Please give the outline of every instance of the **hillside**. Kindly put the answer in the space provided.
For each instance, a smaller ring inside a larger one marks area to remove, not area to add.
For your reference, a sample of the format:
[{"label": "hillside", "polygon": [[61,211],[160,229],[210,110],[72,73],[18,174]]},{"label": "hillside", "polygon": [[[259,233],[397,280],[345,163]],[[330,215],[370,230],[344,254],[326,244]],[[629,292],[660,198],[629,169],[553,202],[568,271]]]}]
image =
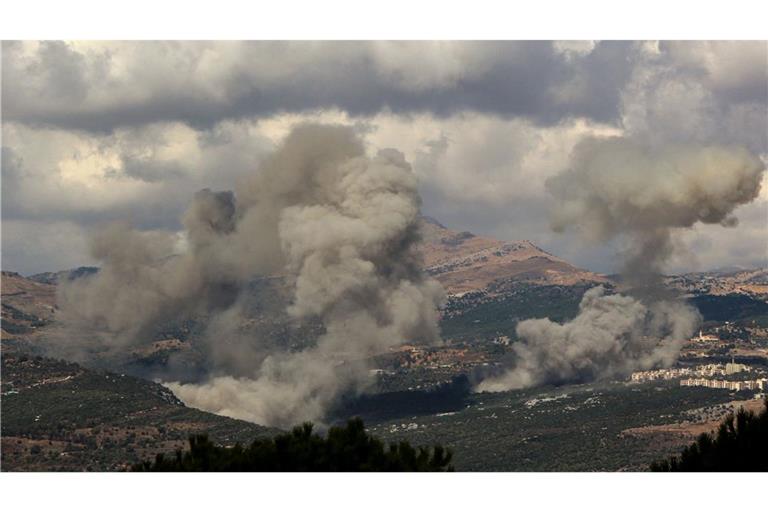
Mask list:
[{"label": "hillside", "polygon": [[36,274],[29,276],[30,280],[46,284],[57,285],[63,280],[73,280],[82,277],[88,276],[97,273],[99,269],[96,267],[79,267],[74,269],[58,271],[59,272],[45,272]]},{"label": "hillside", "polygon": [[740,269],[716,271],[689,273],[678,276],[671,276],[666,279],[667,285],[686,293],[697,295],[710,295],[719,296],[736,294],[749,296],[763,301],[768,300],[768,269],[764,268],[756,269]]},{"label": "hillside", "polygon": [[[458,304],[449,303],[444,320],[461,323],[456,314],[461,310],[498,300],[511,294],[519,297],[520,291],[543,287],[545,296],[553,295],[548,289],[574,288],[580,293],[585,285],[606,281],[604,276],[580,269],[526,241],[505,242],[449,229],[432,219],[424,217],[421,225],[423,240],[419,247],[423,257],[426,272],[435,277],[445,288],[452,300],[461,300]],[[39,273],[26,278],[14,272],[2,272],[2,339],[6,346],[13,346],[25,352],[40,353],[42,340],[55,315],[56,287],[61,281],[91,275],[99,270],[92,267],[82,267],[71,270]],[[316,339],[322,329],[312,321],[304,325],[293,325],[285,315],[287,292],[283,280],[276,278],[255,279],[248,287],[246,303],[251,321],[241,327],[254,336],[270,340],[278,345],[297,349]],[[129,357],[128,363],[117,361],[101,361],[97,366],[145,376],[165,365],[168,357],[180,351],[194,355],[194,343],[190,344],[189,328],[165,328]],[[506,311],[505,319],[529,315],[531,307],[523,305]],[[485,314],[481,307],[471,322],[482,321],[489,330],[491,325],[484,321]],[[529,302],[535,302],[541,298],[539,293],[531,293]],[[468,292],[482,293],[482,297],[471,300]],[[503,325],[493,327],[493,333],[508,326],[506,320]],[[194,373],[198,369],[194,362],[187,365]],[[176,340],[172,343],[160,343],[164,340]],[[469,330],[479,327],[472,323]]]},{"label": "hillside", "polygon": [[506,242],[490,238],[478,236],[468,232],[458,232],[447,228],[433,219],[424,216],[422,224],[423,241],[420,247],[427,272],[441,282],[449,294],[460,294],[485,289],[495,282],[509,280],[547,285],[563,285],[568,286],[593,282],[606,282],[604,276],[578,268],[561,259],[546,252],[527,240]]},{"label": "hillside", "polygon": [[204,412],[186,407],[166,388],[158,384],[125,375],[87,369],[77,364],[51,359],[4,352],[2,360],[2,470],[7,471],[54,470],[118,470],[159,453],[185,448],[189,434],[206,432],[217,442],[226,445],[249,442],[258,436],[274,435],[277,430]]},{"label": "hillside", "polygon": [[45,325],[53,319],[56,300],[56,287],[50,284],[40,283],[24,277],[14,272],[2,271],[1,291],[2,295],[2,339],[4,340],[22,335],[34,335],[36,329]]},{"label": "hillside", "polygon": [[[441,334],[447,345],[423,350],[412,347],[377,356],[374,367],[379,379],[371,394],[341,405],[337,417],[360,414],[377,434],[390,441],[406,437],[417,444],[443,443],[455,447],[458,469],[596,470],[639,469],[690,442],[685,411],[719,406],[735,397],[725,391],[652,384],[638,388],[610,383],[608,391],[588,386],[554,390],[530,389],[495,395],[475,395],[459,386],[443,384],[504,360],[517,338],[515,328],[520,319],[545,317],[561,322],[575,316],[583,293],[598,281],[613,289],[610,279],[578,268],[526,241],[507,242],[448,229],[432,219],[424,219],[422,250],[426,270],[445,286],[450,295],[440,313]],[[10,271],[2,273],[2,470],[117,470],[158,453],[187,447],[187,435],[206,431],[215,443],[229,445],[276,432],[272,429],[187,408],[169,391],[151,380],[193,380],[209,372],[209,355],[201,338],[206,318],[193,318],[160,327],[139,343],[107,355],[97,351],[81,365],[34,355],[52,355],[45,349],[69,337],[55,336],[56,283],[96,272],[90,267],[75,270],[40,274],[26,278]],[[768,309],[757,288],[767,283],[765,270],[731,270],[670,277],[666,283],[686,293],[708,322],[738,321],[757,332],[768,325]],[[301,350],[324,332],[320,322],[290,323],[285,310],[291,294],[286,280],[269,276],[247,283],[241,300],[245,320],[237,331],[245,338],[258,339],[279,349]],[[637,458],[637,465],[627,466],[627,453]],[[514,423],[516,435],[510,437],[509,425]]]},{"label": "hillside", "polygon": [[531,388],[497,393],[482,393],[469,395],[461,405],[441,413],[425,407],[420,411],[403,407],[399,413],[379,418],[364,410],[360,413],[372,434],[388,442],[406,440],[415,445],[442,444],[453,449],[455,466],[458,471],[644,471],[651,462],[676,453],[692,441],[699,432],[707,431],[729,411],[758,402],[748,393],[738,393],[720,389],[682,387],[670,381],[633,385],[611,382]]}]

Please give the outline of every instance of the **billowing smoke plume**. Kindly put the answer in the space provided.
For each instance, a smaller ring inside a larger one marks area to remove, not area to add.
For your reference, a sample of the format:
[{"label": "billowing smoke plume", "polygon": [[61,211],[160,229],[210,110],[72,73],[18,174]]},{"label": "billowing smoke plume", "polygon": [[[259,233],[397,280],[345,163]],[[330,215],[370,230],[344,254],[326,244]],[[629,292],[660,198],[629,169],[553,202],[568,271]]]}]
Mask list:
[{"label": "billowing smoke plume", "polygon": [[742,149],[722,147],[684,147],[650,148],[627,138],[588,139],[575,148],[571,168],[548,181],[547,186],[558,202],[552,218],[556,232],[573,226],[590,242],[604,242],[621,236],[629,246],[623,254],[622,279],[629,295],[606,296],[602,286],[585,293],[576,318],[561,325],[546,319],[525,320],[517,325],[517,335],[522,341],[514,346],[515,366],[500,376],[487,379],[478,386],[478,390],[495,391],[520,388],[545,383],[579,382],[626,375],[634,370],[671,365],[676,359],[682,344],[694,331],[699,320],[698,311],[680,301],[675,300],[662,290],[661,270],[673,252],[674,229],[689,228],[698,222],[735,226],[734,209],[758,197],[764,166],[759,159]]},{"label": "billowing smoke plume", "polygon": [[738,220],[731,215],[737,206],[751,202],[758,196],[764,167],[762,161],[744,149],[729,147],[675,146],[663,148],[650,147],[626,138],[615,137],[604,139],[588,139],[577,146],[572,157],[572,168],[548,181],[547,186],[558,202],[553,217],[553,228],[559,232],[573,225],[590,242],[604,242],[620,235],[624,236],[629,245],[623,259],[622,275],[636,285],[647,283],[646,279],[660,275],[664,264],[673,252],[672,235],[675,228],[689,228],[698,222],[734,226]]},{"label": "billowing smoke plume", "polygon": [[237,296],[239,275],[231,265],[222,265],[226,252],[220,247],[221,241],[234,233],[235,209],[233,193],[204,190],[197,193],[183,220],[186,231],[188,249],[178,254],[179,239],[173,234],[165,232],[140,232],[123,223],[113,224],[99,231],[91,240],[91,255],[103,263],[99,273],[91,277],[63,283],[59,288],[59,317],[70,330],[98,332],[111,344],[123,345],[138,341],[160,323],[187,315],[225,309],[233,304]]},{"label": "billowing smoke plume", "polygon": [[517,327],[517,335],[523,342],[514,344],[513,349],[517,359],[515,368],[499,378],[485,380],[477,388],[481,391],[498,391],[523,388],[545,383],[582,382],[628,374],[635,370],[671,365],[676,359],[682,343],[696,327],[698,316],[690,307],[675,301],[658,301],[647,306],[635,298],[622,295],[605,295],[604,287],[595,287],[585,293],[580,304],[578,316],[562,325],[547,319],[531,319],[520,322]]},{"label": "billowing smoke plume", "polygon": [[373,159],[366,156],[361,142],[348,127],[305,125],[295,128],[253,178],[238,189],[237,193],[201,191],[183,217],[186,238],[181,245],[171,234],[138,233],[123,226],[112,227],[96,237],[93,254],[103,262],[102,271],[91,279],[74,282],[62,288],[62,318],[73,324],[98,326],[128,343],[159,323],[203,312],[211,315],[212,344],[228,344],[242,313],[239,290],[253,277],[279,274],[290,280],[294,291],[287,314],[294,319],[319,318],[326,329],[315,345],[300,352],[262,350],[269,340],[248,340],[242,354],[254,365],[248,375],[214,375],[206,384],[168,384],[189,405],[266,424],[287,425],[302,420],[319,418],[340,392],[359,389],[367,383],[366,359],[404,341],[433,342],[439,339],[436,309],[442,299],[442,288],[434,281],[423,277],[416,247],[420,201],[415,176],[399,151],[382,149]]}]

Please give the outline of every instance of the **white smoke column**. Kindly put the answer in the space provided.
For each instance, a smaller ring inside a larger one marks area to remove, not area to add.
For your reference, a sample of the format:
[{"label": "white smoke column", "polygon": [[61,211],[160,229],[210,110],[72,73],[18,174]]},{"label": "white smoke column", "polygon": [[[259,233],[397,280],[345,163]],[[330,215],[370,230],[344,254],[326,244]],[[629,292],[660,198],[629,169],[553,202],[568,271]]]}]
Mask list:
[{"label": "white smoke column", "polygon": [[552,178],[546,185],[558,202],[552,217],[556,232],[575,226],[584,238],[592,242],[606,242],[618,236],[624,236],[629,246],[623,256],[622,277],[632,296],[618,295],[606,296],[603,287],[592,288],[583,296],[577,317],[561,325],[546,319],[524,320],[517,325],[517,333],[521,341],[513,347],[516,358],[514,366],[499,376],[488,378],[477,386],[478,391],[500,391],[550,383],[580,382],[613,377],[623,377],[635,370],[669,366],[676,361],[681,346],[694,331],[699,321],[698,312],[683,302],[666,297],[661,285],[661,270],[673,251],[673,230],[689,228],[698,222],[734,226],[737,221],[732,215],[735,208],[756,199],[765,167],[759,158],[740,148],[683,146],[653,148],[629,139],[616,137],[604,139],[589,139],[576,146],[570,169]]},{"label": "white smoke column", "polygon": [[[137,232],[125,226],[112,226],[95,237],[94,256],[103,262],[101,271],[92,278],[63,285],[61,293],[61,318],[67,326],[101,328],[106,334],[103,338],[128,343],[144,343],[154,328],[188,316],[203,315],[211,321],[210,343],[225,344],[228,359],[239,358],[254,366],[248,375],[218,374],[205,384],[168,384],[189,405],[265,424],[286,426],[301,420],[318,420],[341,392],[361,390],[368,382],[367,359],[405,341],[428,344],[439,340],[436,310],[444,295],[438,283],[423,276],[417,250],[420,200],[415,175],[399,151],[383,150],[373,157],[366,156],[362,142],[351,129],[338,126],[304,125],[295,128],[238,193],[200,191],[184,216],[186,250],[178,251],[171,234]],[[235,334],[243,316],[238,297],[241,289],[253,278],[278,273],[289,278],[295,290],[287,313],[295,319],[320,318],[326,331],[315,346],[300,353],[275,352],[262,340],[243,340]]]}]

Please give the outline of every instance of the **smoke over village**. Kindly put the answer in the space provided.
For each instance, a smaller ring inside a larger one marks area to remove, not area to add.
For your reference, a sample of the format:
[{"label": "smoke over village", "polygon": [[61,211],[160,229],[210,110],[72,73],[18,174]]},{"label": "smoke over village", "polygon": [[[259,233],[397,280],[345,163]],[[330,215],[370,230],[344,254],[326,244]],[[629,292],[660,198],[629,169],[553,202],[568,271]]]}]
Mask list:
[{"label": "smoke over village", "polygon": [[650,148],[628,139],[611,138],[602,140],[586,140],[574,149],[573,167],[549,179],[546,186],[558,201],[552,216],[553,229],[560,232],[573,226],[588,242],[599,243],[622,236],[626,245],[621,254],[620,278],[625,292],[607,297],[603,288],[598,286],[584,293],[576,318],[562,324],[545,319],[524,320],[517,325],[517,334],[524,342],[513,347],[518,358],[513,369],[479,384],[479,389],[489,391],[521,388],[549,382],[590,381],[599,378],[626,376],[634,371],[670,366],[676,361],[683,343],[693,335],[702,320],[697,310],[665,292],[661,280],[665,265],[674,251],[673,237],[676,230],[686,229],[698,222],[729,227],[739,222],[731,213],[740,205],[748,203],[758,197],[765,166],[757,157],[739,148],[713,147],[672,147]]}]

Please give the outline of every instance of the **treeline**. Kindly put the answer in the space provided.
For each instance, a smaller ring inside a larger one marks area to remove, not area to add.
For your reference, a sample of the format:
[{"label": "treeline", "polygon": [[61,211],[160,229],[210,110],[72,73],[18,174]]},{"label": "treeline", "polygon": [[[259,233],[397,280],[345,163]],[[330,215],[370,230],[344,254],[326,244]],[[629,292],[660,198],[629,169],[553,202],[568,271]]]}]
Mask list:
[{"label": "treeline", "polygon": [[134,465],[131,471],[214,472],[261,471],[278,472],[341,472],[374,471],[390,472],[395,471],[452,471],[451,461],[452,453],[441,446],[415,448],[405,441],[388,445],[367,433],[362,420],[355,418],[347,422],[346,426],[329,428],[326,438],[314,432],[312,423],[307,423],[296,427],[289,433],[281,434],[271,438],[254,440],[250,446],[244,447],[238,444],[232,447],[217,446],[204,435],[190,436],[190,449],[184,452],[180,450],[169,456],[158,454],[153,462],[147,461]]},{"label": "treeline", "polygon": [[720,425],[716,435],[705,433],[700,435],[692,445],[684,449],[682,453],[667,460],[654,463],[650,466],[651,471],[662,472],[666,471],[685,472],[703,471],[726,472],[761,472],[768,471],[768,399],[766,398],[764,410],[759,414],[741,409],[734,415],[730,413]]}]

